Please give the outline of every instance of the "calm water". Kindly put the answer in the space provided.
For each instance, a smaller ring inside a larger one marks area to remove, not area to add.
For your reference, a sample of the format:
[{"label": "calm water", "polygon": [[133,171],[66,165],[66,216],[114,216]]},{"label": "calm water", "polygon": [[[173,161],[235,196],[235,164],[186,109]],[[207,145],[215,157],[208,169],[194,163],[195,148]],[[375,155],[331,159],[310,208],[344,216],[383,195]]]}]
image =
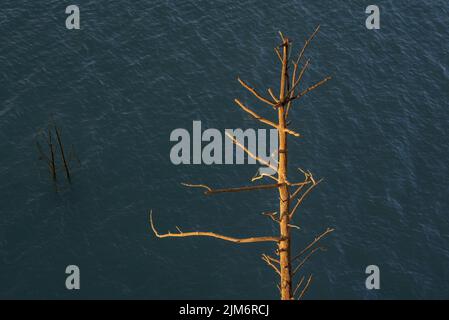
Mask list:
[{"label": "calm water", "polygon": [[[159,230],[208,230],[236,236],[274,234],[277,228],[259,213],[276,207],[277,195],[272,191],[205,197],[196,190],[187,190],[178,184],[183,181],[227,187],[247,184],[257,168],[253,165],[176,166],[170,163],[170,132],[176,128],[191,128],[193,120],[202,120],[204,128],[251,128],[257,124],[231,102],[236,97],[250,99],[235,80],[238,74],[260,88],[278,86],[278,64],[272,48],[278,43],[277,30],[281,30],[299,45],[318,23],[322,30],[307,53],[313,63],[305,81],[312,83],[330,73],[334,80],[303,100],[292,114],[293,126],[305,136],[299,140],[290,140],[291,173],[298,167],[306,168],[325,180],[299,211],[297,223],[303,228],[293,234],[296,251],[329,225],[337,230],[325,243],[329,251],[316,255],[304,270],[316,277],[307,298],[391,299],[396,298],[449,298],[449,229],[448,208],[449,109],[448,28],[449,6],[447,1],[376,1],[381,10],[381,30],[371,32],[365,28],[365,1],[163,1],[83,1],[81,5],[81,31],[65,30],[65,5],[59,1],[4,1],[0,9],[0,258],[0,298],[246,298],[277,299],[276,276],[260,259],[260,253],[273,253],[273,244],[237,245],[213,239],[156,239],[149,230],[148,209],[153,209]],[[35,145],[36,133],[53,117],[62,129],[64,142],[73,144],[83,165],[73,170],[73,185],[56,193],[44,163],[39,160]],[[65,266],[76,263],[81,269],[81,291],[71,293],[65,289]],[[364,268],[373,263],[381,269],[381,291],[366,291]]]}]

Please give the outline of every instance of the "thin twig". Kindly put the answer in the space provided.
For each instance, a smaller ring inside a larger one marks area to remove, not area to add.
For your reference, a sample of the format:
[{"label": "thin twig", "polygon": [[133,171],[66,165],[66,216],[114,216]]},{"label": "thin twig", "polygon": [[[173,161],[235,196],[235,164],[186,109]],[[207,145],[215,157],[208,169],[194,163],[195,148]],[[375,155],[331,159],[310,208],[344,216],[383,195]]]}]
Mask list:
[{"label": "thin twig", "polygon": [[278,31],[278,33],[283,43],[284,43],[286,39],[285,38],[281,31]]},{"label": "thin twig", "polygon": [[278,48],[276,46],[274,49],[276,54],[277,54],[278,57],[281,62],[282,62],[282,59],[281,54]]},{"label": "thin twig", "polygon": [[299,98],[305,95],[311,91],[326,83],[328,81],[332,79],[332,78],[333,77],[329,76],[309,87],[305,90],[303,91],[298,95],[295,97]]},{"label": "thin twig", "polygon": [[312,247],[324,237],[330,233],[334,231],[334,229],[332,228],[327,228],[323,233],[318,236],[308,245],[297,255],[291,259],[292,262],[299,258],[300,257]]},{"label": "thin twig", "polygon": [[[290,81],[294,82],[296,78],[296,74],[298,66],[298,63],[293,62],[294,67],[292,75],[292,80]],[[285,113],[285,117],[287,120],[289,112],[292,103],[291,99],[290,101],[288,101]],[[292,98],[294,94],[294,89],[287,98],[290,99]]]},{"label": "thin twig", "polygon": [[275,106],[276,104],[276,103],[271,101],[268,99],[264,97],[259,93],[258,93],[256,89],[250,86],[244,81],[242,79],[238,78],[239,83],[245,88],[249,91],[257,98],[261,101],[271,106]]},{"label": "thin twig", "polygon": [[265,254],[262,254],[262,260],[264,260],[269,266],[273,268],[278,275],[281,276],[280,270],[272,263],[271,259],[276,260],[270,257]]},{"label": "thin twig", "polygon": [[293,292],[293,296],[295,296],[297,292],[298,288],[299,289],[303,282],[305,277],[303,276],[297,285],[294,291]]},{"label": "thin twig", "polygon": [[313,275],[311,274],[309,277],[309,278],[306,284],[298,298],[298,300],[302,299],[306,292],[309,287],[312,280]]},{"label": "thin twig", "polygon": [[280,221],[276,218],[277,212],[263,212],[262,215],[269,217],[271,217],[269,218],[275,222],[279,223]]},{"label": "thin twig", "polygon": [[318,248],[314,248],[311,252],[309,252],[306,256],[297,266],[292,272],[292,277],[294,276],[314,253],[319,250],[321,251],[325,251],[325,248],[323,247],[316,247]]},{"label": "thin twig", "polygon": [[267,177],[277,182],[278,180],[277,178],[271,175],[264,173],[263,173],[259,175],[257,175],[258,172],[255,173],[257,174],[251,178],[251,182],[253,182],[257,180],[264,178],[262,177]]},{"label": "thin twig", "polygon": [[68,164],[66,160],[66,159],[63,146],[61,139],[60,131],[56,125],[54,125],[54,128],[56,133],[57,139],[59,146],[63,163],[65,169],[66,175],[68,181],[71,182],[71,178]]},{"label": "thin twig", "polygon": [[51,157],[50,168],[52,175],[53,180],[55,180],[57,179],[56,174],[55,155],[54,148],[52,140],[52,136],[50,128],[48,128],[48,143],[50,150]]},{"label": "thin twig", "polygon": [[270,95],[275,102],[278,103],[279,103],[278,97],[277,99],[271,88],[268,88],[267,90]]},{"label": "thin twig", "polygon": [[304,74],[304,73],[308,66],[310,62],[310,59],[306,61],[306,62],[302,68],[298,77],[295,81],[295,79],[293,79],[294,82],[292,86],[286,96],[291,96],[294,92],[296,88],[300,82]]},{"label": "thin twig", "polygon": [[293,228],[300,230],[301,228],[299,226],[291,224],[288,224],[288,227]]},{"label": "thin twig", "polygon": [[[328,81],[332,79],[332,78],[333,77],[329,76],[309,87],[305,90],[292,97],[288,97],[284,103],[291,103],[291,102],[304,96],[311,91],[312,91],[317,88],[324,84]],[[280,105],[278,104],[274,107],[278,107]]]},{"label": "thin twig", "polygon": [[302,184],[304,185],[300,185],[294,193],[290,195],[290,201],[292,201],[300,192],[304,187],[304,186],[308,184]]},{"label": "thin twig", "polygon": [[304,54],[306,49],[318,32],[320,28],[320,25],[318,25],[315,30],[309,37],[305,42],[302,49],[301,50],[298,56],[296,63],[298,64],[302,58]]},{"label": "thin twig", "polygon": [[323,179],[320,180],[316,182],[317,183],[311,185],[302,195],[298,200],[294,207],[290,213],[290,219],[292,219],[294,214],[300,205],[306,197]]}]

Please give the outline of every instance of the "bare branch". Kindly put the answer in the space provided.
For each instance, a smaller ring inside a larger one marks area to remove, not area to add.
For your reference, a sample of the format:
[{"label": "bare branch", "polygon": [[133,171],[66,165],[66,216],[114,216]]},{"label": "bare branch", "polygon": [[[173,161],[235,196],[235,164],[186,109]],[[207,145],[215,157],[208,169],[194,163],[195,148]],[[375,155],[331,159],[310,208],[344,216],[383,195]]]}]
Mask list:
[{"label": "bare branch", "polygon": [[[287,96],[287,106],[285,114],[286,119],[287,118],[292,104],[292,101],[302,96],[302,93],[297,96],[294,95],[294,88],[299,84],[302,77],[309,64],[310,59],[306,63],[302,68],[301,72],[297,80],[296,78],[296,74],[298,66],[300,62],[304,55],[306,49],[320,29],[320,25],[318,25],[314,31],[305,42],[296,60],[296,62],[293,62],[294,66],[293,76],[292,80],[293,84],[292,88]],[[308,92],[304,92],[304,95],[305,94],[310,91],[306,91]]]},{"label": "bare branch", "polygon": [[272,258],[265,254],[262,254],[262,260],[264,260],[269,266],[273,268],[278,275],[281,276],[281,274],[278,268],[278,267],[275,266],[272,261],[274,260],[277,261],[276,259]]},{"label": "bare branch", "polygon": [[[289,104],[294,100],[298,99],[302,97],[311,91],[312,91],[317,88],[324,84],[328,81],[332,79],[332,78],[333,77],[329,76],[311,86],[305,90],[294,96],[286,99],[287,100],[283,103],[287,103]],[[278,104],[274,107],[276,107],[280,104]]]},{"label": "bare branch", "polygon": [[258,237],[242,238],[238,238],[230,237],[211,232],[187,232],[171,233],[169,232],[165,234],[159,234],[154,225],[152,218],[152,212],[150,212],[150,224],[153,232],[158,238],[177,237],[191,237],[195,236],[206,237],[210,237],[220,239],[231,242],[238,243],[246,243],[269,242],[279,242],[279,238],[275,237]]},{"label": "bare branch", "polygon": [[270,189],[278,188],[282,184],[267,184],[251,186],[246,186],[233,188],[213,189],[206,185],[200,184],[194,184],[180,183],[183,185],[189,187],[199,188],[203,188],[207,190],[203,192],[205,195],[209,195],[221,193],[229,193],[247,191],[257,190]]},{"label": "bare branch", "polygon": [[278,57],[281,62],[283,61],[281,54],[278,48],[276,46],[274,49],[276,54],[277,54]]},{"label": "bare branch", "polygon": [[191,184],[183,183],[182,181],[181,185],[188,187],[197,188],[203,188],[207,190],[207,191],[204,192],[212,191],[212,190],[209,186],[202,184]]},{"label": "bare branch", "polygon": [[[262,117],[255,112],[250,109],[237,99],[234,99],[235,103],[241,108],[252,116],[256,119],[279,130],[279,126],[275,123],[267,119]],[[294,131],[287,128],[284,129],[285,132],[294,136],[298,137],[301,135],[300,134]]]},{"label": "bare branch", "polygon": [[287,133],[296,137],[300,137],[301,135],[298,133],[294,131],[287,128],[286,128],[283,130]]},{"label": "bare branch", "polygon": [[325,231],[317,237],[307,246],[302,250],[299,254],[292,258],[292,262],[299,258],[300,257],[312,247],[324,237],[330,233],[334,231],[334,229],[332,228],[327,228],[326,231]]},{"label": "bare branch", "polygon": [[311,35],[305,42],[302,49],[301,50],[298,56],[296,63],[298,64],[302,58],[304,54],[306,49],[313,39],[318,32],[320,28],[320,25],[318,25],[315,30]]},{"label": "bare branch", "polygon": [[250,151],[243,145],[233,136],[228,132],[225,132],[226,136],[232,140],[234,144],[235,144],[239,147],[252,158],[264,165],[268,167],[269,167],[276,172],[277,172],[277,167],[274,166],[269,162],[255,155]]},{"label": "bare branch", "polygon": [[276,104],[276,103],[271,101],[268,99],[264,97],[256,91],[256,89],[250,86],[244,81],[242,79],[238,78],[239,83],[245,88],[249,91],[257,98],[263,102],[271,106],[275,106]]},{"label": "bare branch", "polygon": [[256,113],[246,106],[241,102],[237,99],[234,99],[235,103],[241,108],[248,113],[253,117],[258,120],[277,129],[278,127],[279,126],[275,123],[269,120],[262,117]]},{"label": "bare branch", "polygon": [[301,182],[298,182],[294,183],[286,182],[287,185],[292,186],[301,186],[306,185],[310,183],[309,181],[305,181]]},{"label": "bare branch", "polygon": [[275,222],[279,223],[280,221],[276,218],[277,212],[263,212],[262,215],[269,217],[271,217],[269,218]]},{"label": "bare branch", "polygon": [[252,183],[253,182],[257,180],[264,178],[262,177],[267,177],[277,182],[278,180],[277,178],[271,175],[264,173],[258,175],[258,172],[256,172],[256,175],[251,178]]},{"label": "bare branch", "polygon": [[298,288],[299,289],[303,282],[305,277],[303,276],[297,285],[294,291],[293,292],[293,296],[295,296],[297,292]]},{"label": "bare branch", "polygon": [[276,104],[279,103],[278,97],[277,99],[273,92],[271,88],[268,88],[267,90],[270,95],[272,98],[276,103]]},{"label": "bare branch", "polygon": [[319,250],[321,251],[325,251],[325,248],[323,247],[316,247],[318,248],[314,248],[311,252],[309,252],[306,256],[298,265],[292,272],[292,276],[294,276],[305,263],[315,252]]},{"label": "bare branch", "polygon": [[217,189],[205,192],[206,195],[211,194],[224,193],[228,193],[246,191],[258,190],[279,188],[278,187],[282,185],[278,183],[276,184],[270,184],[251,186],[247,186],[235,188],[221,189]]},{"label": "bare branch", "polygon": [[309,172],[305,172],[304,170],[300,169],[299,169],[304,175],[304,181],[301,185],[300,183],[299,186],[295,191],[294,193],[290,195],[290,200],[294,200],[301,191],[305,185],[307,185],[311,183],[315,184],[316,183],[314,179],[312,174]]},{"label": "bare branch", "polygon": [[278,31],[278,33],[283,43],[286,41],[286,40],[282,32],[280,31]]},{"label": "bare branch", "polygon": [[289,91],[286,96],[289,97],[293,94],[296,88],[300,82],[304,74],[304,73],[308,66],[310,62],[310,59],[306,61],[306,62],[302,68],[298,77],[296,80],[294,78],[292,79],[294,82],[291,89]]},{"label": "bare branch", "polygon": [[272,257],[268,255],[264,254],[263,254],[265,257],[274,263],[280,264],[280,261],[279,260]]},{"label": "bare branch", "polygon": [[[239,187],[235,188],[215,189],[215,190],[204,184],[191,184],[182,182],[181,185],[188,187],[197,188],[202,188],[206,189],[205,194],[209,194],[227,192],[233,192],[253,190],[261,189],[265,189],[276,188],[282,185],[281,183],[265,185],[249,186]],[[310,183],[310,182],[307,181],[295,183],[291,183],[287,181],[287,182],[284,183],[289,186],[299,186],[301,187]],[[263,176],[266,176],[271,178],[276,181],[278,180],[274,177],[269,175],[264,174]],[[253,181],[258,180],[253,178],[252,182]]]},{"label": "bare branch", "polygon": [[298,298],[298,300],[302,299],[306,292],[309,287],[312,280],[313,275],[310,275],[307,282]]},{"label": "bare branch", "polygon": [[326,83],[328,81],[332,79],[332,78],[330,75],[322,80],[311,86],[297,95],[295,99],[298,98],[299,98],[305,95],[311,91]]},{"label": "bare branch", "polygon": [[300,205],[306,197],[323,179],[320,180],[310,186],[302,195],[298,200],[294,207],[290,213],[290,219],[292,219],[294,214]]},{"label": "bare branch", "polygon": [[301,185],[296,189],[294,193],[290,195],[290,200],[292,200],[299,194],[306,184],[302,184],[304,185]]},{"label": "bare branch", "polygon": [[[294,67],[292,75],[292,81],[294,82],[296,78],[296,74],[298,67],[298,63],[293,62]],[[292,102],[290,99],[287,104],[287,105],[285,113],[285,117],[287,120],[288,116],[288,115]],[[294,94],[294,89],[293,92],[292,90],[288,96],[287,95],[288,99],[289,99],[293,98]]]},{"label": "bare branch", "polygon": [[293,228],[300,230],[301,228],[299,226],[291,224],[288,224],[288,227]]}]

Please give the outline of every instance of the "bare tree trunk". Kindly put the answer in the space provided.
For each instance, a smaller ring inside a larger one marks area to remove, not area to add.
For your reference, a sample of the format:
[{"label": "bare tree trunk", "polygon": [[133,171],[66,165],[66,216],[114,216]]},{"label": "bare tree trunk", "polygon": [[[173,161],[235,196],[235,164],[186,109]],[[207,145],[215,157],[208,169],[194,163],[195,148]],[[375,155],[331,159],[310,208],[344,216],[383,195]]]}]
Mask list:
[{"label": "bare tree trunk", "polygon": [[285,130],[285,110],[284,103],[287,86],[288,76],[288,39],[285,39],[283,43],[283,49],[282,70],[280,88],[280,96],[278,100],[282,102],[278,110],[278,121],[279,127],[278,131],[279,141],[279,158],[278,177],[280,185],[279,188],[279,194],[280,240],[278,245],[280,261],[281,285],[281,300],[289,300],[292,298],[291,279],[290,252],[289,211],[290,196],[287,184],[287,138]]},{"label": "bare tree trunk", "polygon": [[[276,242],[278,259],[262,253],[262,259],[280,276],[280,282],[278,286],[282,300],[302,299],[312,280],[312,273],[307,279],[303,276],[292,291],[293,277],[299,272],[304,264],[315,252],[324,250],[323,247],[314,247],[320,240],[335,229],[328,228],[295,256],[291,258],[291,241],[290,232],[291,228],[300,228],[291,223],[297,210],[304,200],[321,181],[316,181],[311,173],[300,169],[304,176],[304,180],[300,182],[290,182],[287,176],[288,153],[287,144],[287,136],[300,137],[299,133],[287,127],[287,119],[293,103],[330,80],[332,77],[327,77],[301,91],[300,85],[304,74],[309,65],[309,60],[302,64],[302,59],[306,48],[319,30],[319,25],[306,41],[296,60],[291,62],[294,70],[289,78],[289,51],[291,44],[289,40],[280,33],[282,45],[276,47],[275,52],[282,64],[279,98],[276,97],[272,89],[268,87],[267,91],[271,98],[267,98],[240,78],[237,78],[241,85],[265,105],[272,107],[278,113],[278,123],[263,117],[238,99],[234,99],[236,104],[253,118],[262,123],[278,130],[278,160],[277,167],[254,154],[233,136],[226,134],[234,144],[259,163],[274,170],[275,174],[263,176],[265,178],[275,180],[276,183],[230,188],[222,188],[214,189],[204,184],[181,183],[185,186],[204,189],[204,195],[210,195],[224,193],[260,190],[278,189],[279,197],[279,214],[276,212],[262,213],[279,225],[280,234],[274,237],[270,236],[238,238],[223,235],[212,232],[203,232],[199,231],[183,232],[177,226],[177,232],[159,233],[154,225],[151,212],[150,216],[150,224],[153,232],[158,238],[207,237],[211,237],[237,243]],[[292,209],[289,208],[292,201],[296,201]],[[297,188],[290,194],[290,188]]]}]

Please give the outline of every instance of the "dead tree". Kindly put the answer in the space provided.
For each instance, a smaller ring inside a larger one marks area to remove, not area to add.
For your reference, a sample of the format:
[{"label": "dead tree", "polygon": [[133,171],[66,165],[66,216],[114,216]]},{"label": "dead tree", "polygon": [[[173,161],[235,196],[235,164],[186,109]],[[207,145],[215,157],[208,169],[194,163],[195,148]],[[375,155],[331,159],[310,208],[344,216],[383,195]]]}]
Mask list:
[{"label": "dead tree", "polygon": [[[59,150],[60,158],[60,162],[64,171],[66,179],[70,185],[71,181],[71,175],[70,162],[73,160],[77,160],[78,164],[80,164],[80,162],[76,155],[74,151],[73,146],[67,158],[64,146],[62,141],[61,132],[60,128],[52,121],[48,126],[46,134],[44,130],[42,130],[38,133],[38,137],[36,141],[36,145],[40,156],[40,160],[44,160],[47,164],[51,174],[52,179],[56,185],[58,173],[57,154],[57,148],[54,142],[53,138],[53,134],[55,134]],[[43,148],[40,140],[44,141],[47,148]]]},{"label": "dead tree", "polygon": [[288,178],[288,155],[287,136],[301,137],[299,133],[288,128],[288,115],[294,104],[309,93],[327,82],[332,77],[327,77],[311,86],[301,89],[304,75],[310,64],[310,60],[303,61],[306,49],[319,30],[319,25],[312,34],[305,42],[296,59],[290,60],[291,41],[280,33],[282,44],[275,48],[275,52],[281,64],[279,94],[276,96],[270,87],[267,91],[269,98],[263,95],[244,81],[238,78],[239,83],[265,105],[272,108],[277,114],[277,123],[261,116],[237,99],[234,100],[237,106],[262,123],[277,129],[278,133],[278,162],[276,167],[253,154],[232,136],[230,137],[234,143],[245,151],[247,155],[262,164],[274,169],[275,174],[264,177],[275,181],[276,183],[247,186],[236,188],[215,189],[203,184],[182,184],[188,187],[203,188],[205,195],[266,189],[277,189],[279,194],[279,206],[278,211],[264,214],[279,225],[279,235],[258,237],[236,238],[222,235],[212,232],[184,232],[177,228],[177,232],[161,234],[156,230],[150,211],[150,224],[153,232],[158,238],[203,236],[216,238],[237,243],[273,242],[277,244],[276,258],[263,253],[262,258],[280,277],[279,291],[282,300],[301,299],[309,287],[312,280],[312,275],[301,278],[293,289],[293,277],[298,274],[305,262],[316,252],[325,248],[316,246],[319,241],[334,230],[329,227],[295,256],[291,256],[291,230],[298,227],[292,223],[295,214],[305,199],[322,180],[316,180],[311,173],[300,169],[304,176],[303,182],[291,182]]}]

